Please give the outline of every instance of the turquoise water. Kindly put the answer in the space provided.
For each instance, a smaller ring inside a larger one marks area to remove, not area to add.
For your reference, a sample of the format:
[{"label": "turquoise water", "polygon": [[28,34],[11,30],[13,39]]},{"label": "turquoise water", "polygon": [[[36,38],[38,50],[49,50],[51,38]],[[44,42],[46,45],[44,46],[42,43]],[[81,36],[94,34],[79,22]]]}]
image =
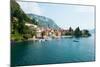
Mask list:
[{"label": "turquoise water", "polygon": [[[41,41],[43,42],[35,41],[28,41],[13,43],[11,45],[11,65],[33,65],[48,64],[64,63],[80,62],[95,61],[95,43],[94,36],[90,36],[92,37],[82,38],[67,38],[55,39],[48,41]],[[79,41],[77,42],[73,41],[75,40]]]}]

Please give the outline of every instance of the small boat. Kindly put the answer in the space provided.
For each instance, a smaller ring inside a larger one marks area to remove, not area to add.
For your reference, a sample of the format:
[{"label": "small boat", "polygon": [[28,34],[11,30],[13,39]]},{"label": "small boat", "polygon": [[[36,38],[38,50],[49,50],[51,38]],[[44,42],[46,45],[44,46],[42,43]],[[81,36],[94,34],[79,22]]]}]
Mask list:
[{"label": "small boat", "polygon": [[73,42],[80,42],[77,40],[73,40]]},{"label": "small boat", "polygon": [[49,37],[44,39],[46,40],[44,41],[48,41],[53,39]]}]

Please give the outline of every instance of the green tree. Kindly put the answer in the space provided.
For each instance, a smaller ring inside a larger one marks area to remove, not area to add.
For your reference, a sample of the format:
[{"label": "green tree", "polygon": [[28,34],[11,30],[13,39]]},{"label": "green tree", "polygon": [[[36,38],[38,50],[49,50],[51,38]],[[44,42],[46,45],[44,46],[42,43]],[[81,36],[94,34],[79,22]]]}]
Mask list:
[{"label": "green tree", "polygon": [[70,26],[69,28],[69,34],[72,35],[73,35],[73,30]]},{"label": "green tree", "polygon": [[70,26],[69,28],[69,32],[72,32],[73,30]]},{"label": "green tree", "polygon": [[82,32],[81,32],[79,27],[77,27],[74,32],[74,36],[76,37],[80,37],[82,34]]},{"label": "green tree", "polygon": [[86,36],[91,36],[91,35],[88,30],[83,30],[84,33],[81,35]]}]

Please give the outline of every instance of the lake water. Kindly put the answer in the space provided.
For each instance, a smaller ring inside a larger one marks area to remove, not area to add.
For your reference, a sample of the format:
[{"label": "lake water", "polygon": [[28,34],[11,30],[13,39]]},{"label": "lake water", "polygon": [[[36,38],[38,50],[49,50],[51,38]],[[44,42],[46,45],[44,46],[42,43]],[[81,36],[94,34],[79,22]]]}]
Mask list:
[{"label": "lake water", "polygon": [[[13,43],[11,45],[11,65],[33,65],[48,64],[64,63],[80,62],[95,61],[95,42],[93,34],[91,37],[83,38],[69,38],[55,39],[48,41],[41,41],[43,42],[35,41],[28,41]],[[77,42],[73,41],[75,40],[79,41]]]}]

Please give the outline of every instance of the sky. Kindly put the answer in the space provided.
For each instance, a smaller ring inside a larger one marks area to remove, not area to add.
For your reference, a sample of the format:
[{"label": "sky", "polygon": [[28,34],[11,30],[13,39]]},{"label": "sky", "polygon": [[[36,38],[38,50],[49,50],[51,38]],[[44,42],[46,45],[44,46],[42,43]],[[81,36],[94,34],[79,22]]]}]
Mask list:
[{"label": "sky", "polygon": [[95,21],[94,17],[95,17],[94,15],[95,11],[94,13],[94,8],[93,6],[89,6],[75,5],[61,4],[46,3],[29,2],[19,2],[17,1],[21,7],[24,12],[27,13],[31,13],[43,16],[50,18],[60,27],[64,29],[69,29],[67,28],[72,27],[74,29],[79,26],[81,30],[82,29],[94,29],[94,22],[95,24],[94,19]]}]

